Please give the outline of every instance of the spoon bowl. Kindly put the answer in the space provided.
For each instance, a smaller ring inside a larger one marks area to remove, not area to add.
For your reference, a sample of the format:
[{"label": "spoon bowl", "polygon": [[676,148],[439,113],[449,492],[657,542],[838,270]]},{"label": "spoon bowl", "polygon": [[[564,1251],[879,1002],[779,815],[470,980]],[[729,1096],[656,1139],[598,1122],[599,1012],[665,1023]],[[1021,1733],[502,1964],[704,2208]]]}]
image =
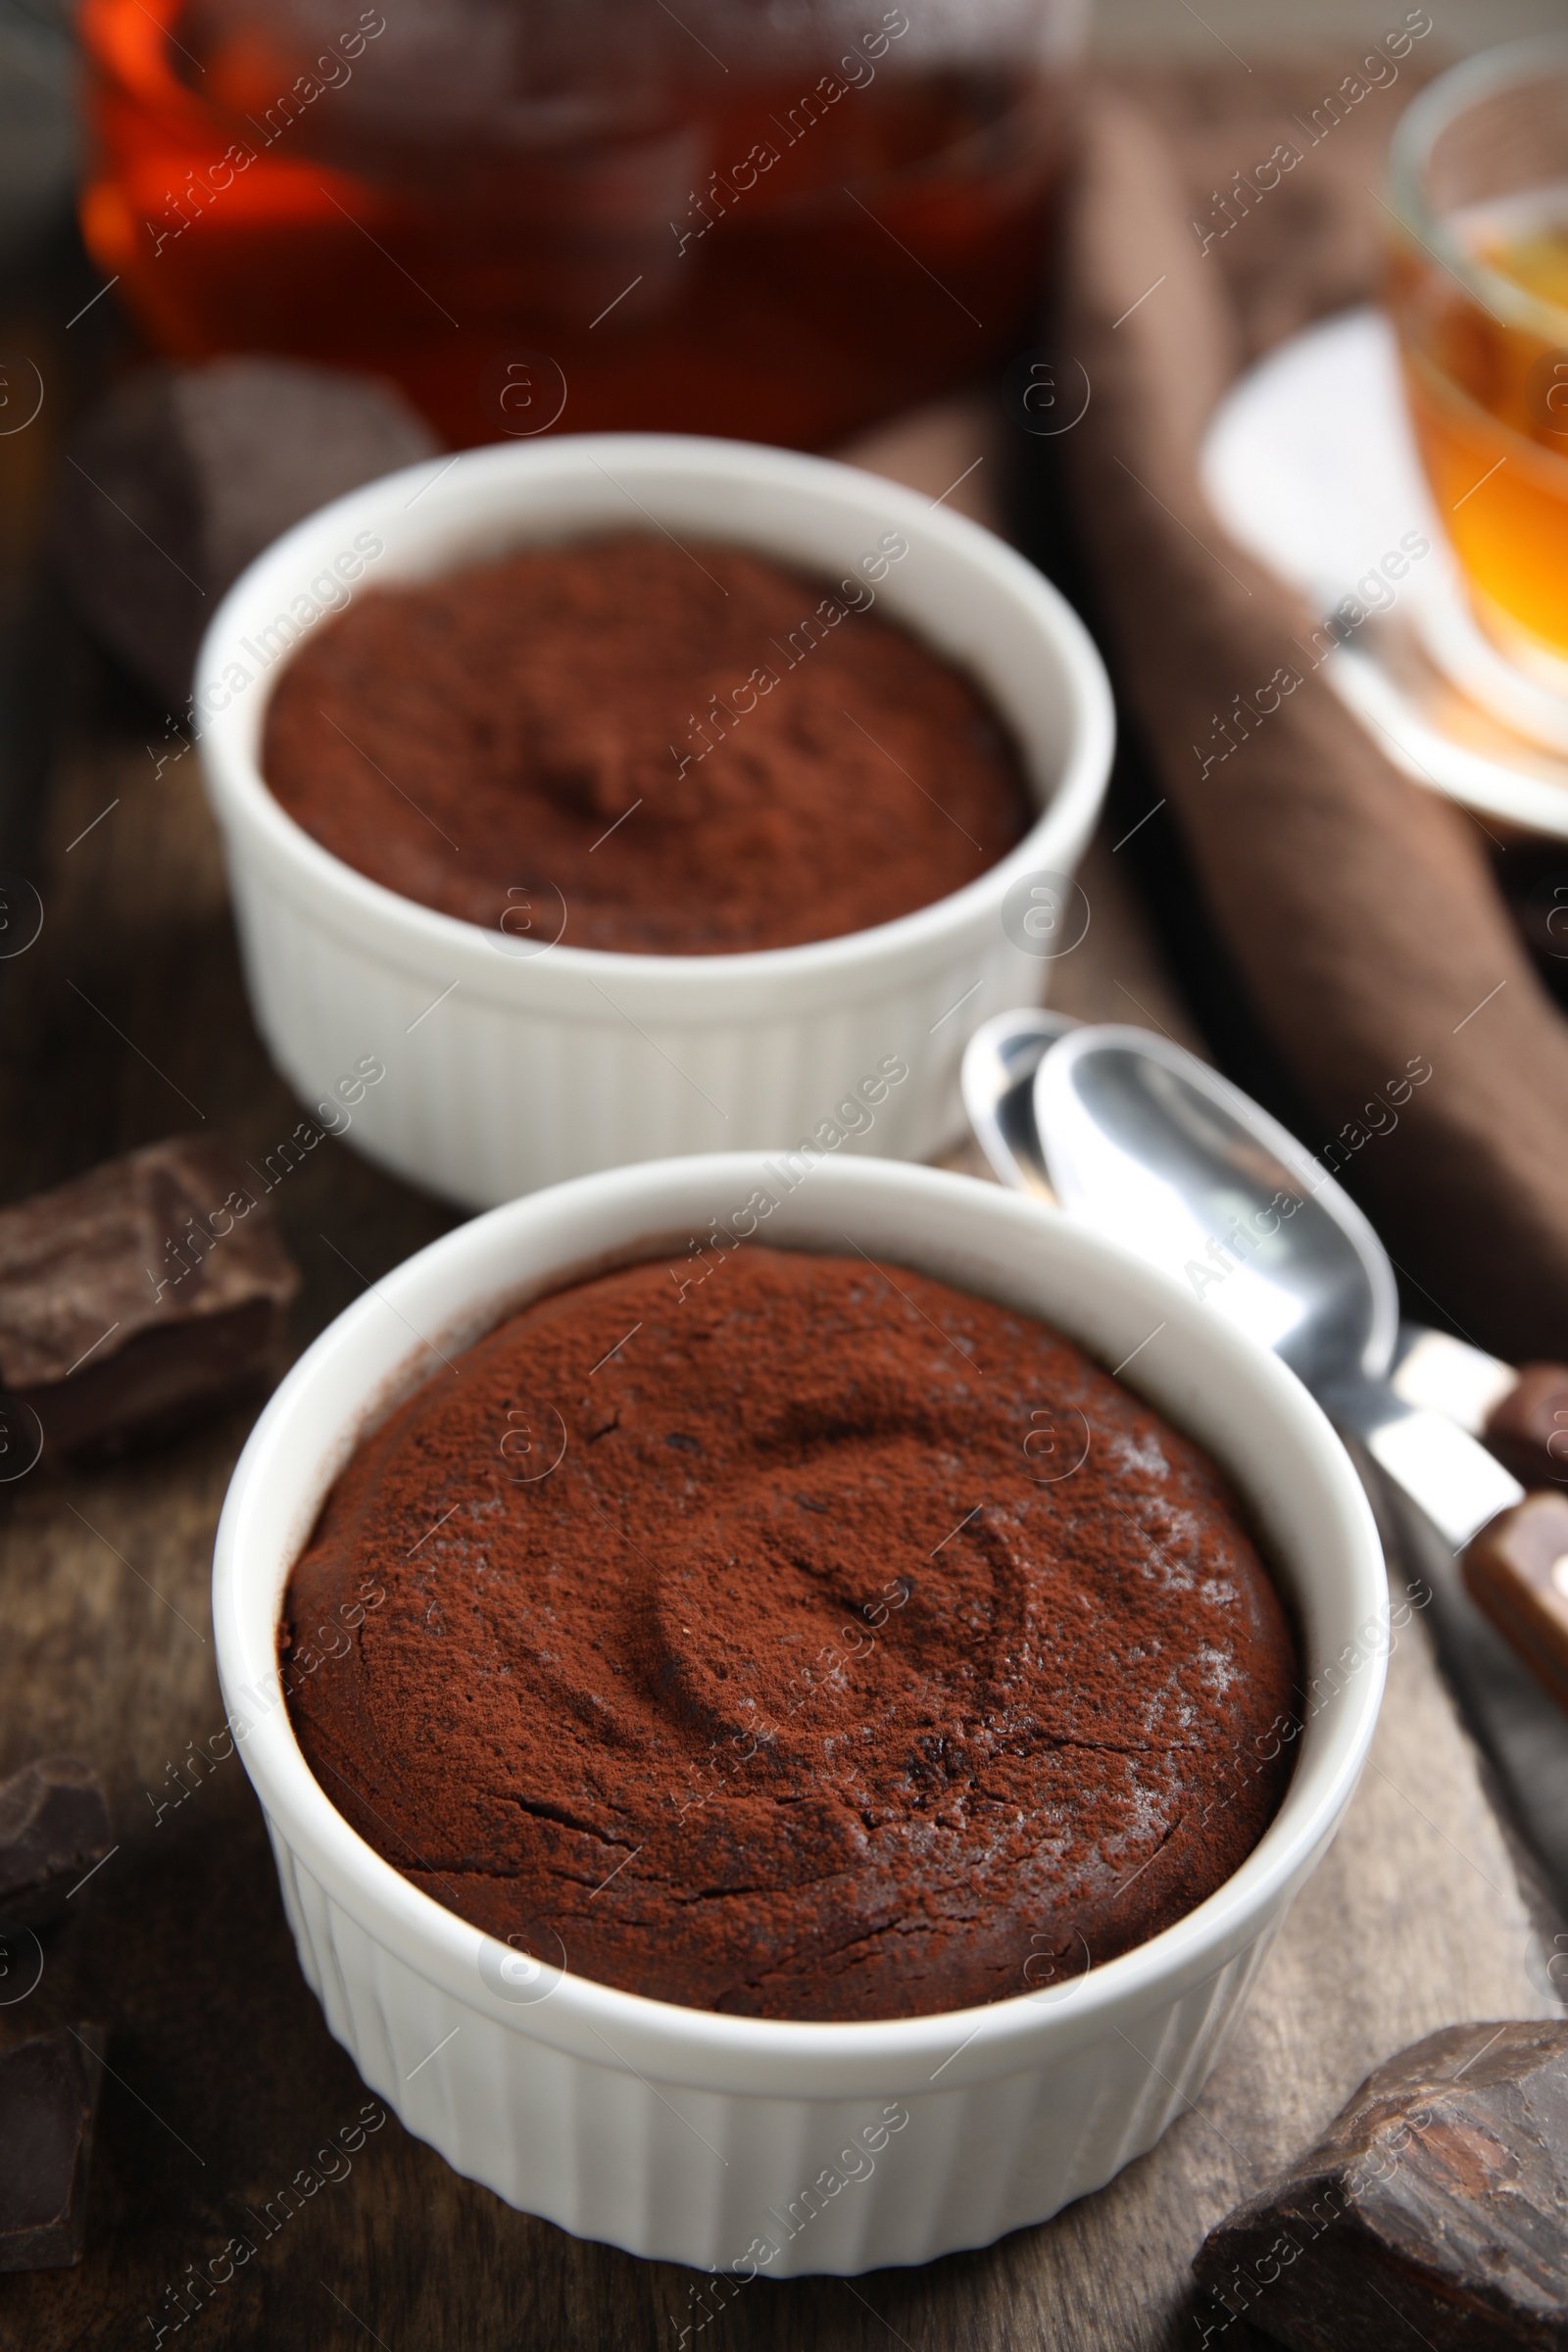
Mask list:
[{"label": "spoon bowl", "polygon": [[1391,1262],[1369,1223],[1318,1162],[1246,1096],[1180,1047],[1144,1029],[1096,1025],[1061,1037],[1042,1055],[1032,1083],[1033,1121],[1041,1162],[1062,1206],[1149,1259],[1184,1276],[1198,1297],[1282,1357],[1313,1391],[1387,1379],[1399,1336],[1397,1295]]},{"label": "spoon bowl", "polygon": [[1002,1183],[1052,1201],[1055,1199],[1046,1168],[1035,1119],[1032,1085],[1040,1062],[1056,1041],[1080,1025],[1071,1016],[1036,1007],[1004,1012],[983,1023],[970,1038],[961,1064],[961,1091],[966,1114],[991,1169]]}]

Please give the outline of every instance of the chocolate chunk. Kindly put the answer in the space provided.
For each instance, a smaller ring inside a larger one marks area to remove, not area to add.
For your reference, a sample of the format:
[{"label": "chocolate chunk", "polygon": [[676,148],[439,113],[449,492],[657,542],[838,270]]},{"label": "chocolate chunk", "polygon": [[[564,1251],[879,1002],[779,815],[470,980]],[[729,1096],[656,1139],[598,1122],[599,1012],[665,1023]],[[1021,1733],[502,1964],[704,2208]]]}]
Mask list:
[{"label": "chocolate chunk", "polygon": [[103,1786],[90,1766],[74,1757],[38,1758],[0,1784],[0,1928],[35,1928],[59,1916],[70,1891],[111,1849],[114,1842]]},{"label": "chocolate chunk", "polygon": [[1517,1384],[1494,1410],[1485,1428],[1487,1446],[1530,1489],[1555,1483],[1568,1489],[1568,1367],[1548,1362],[1521,1365]]},{"label": "chocolate chunk", "polygon": [[80,2260],[84,2237],[88,2165],[106,2036],[102,2028],[82,2022],[0,2050],[0,2272],[68,2267]]},{"label": "chocolate chunk", "polygon": [[279,533],[334,497],[433,453],[440,444],[397,390],[379,379],[277,358],[237,356],[187,368],[150,368],[114,391],[90,418],[63,474],[56,531],[57,558],[88,620],[119,656],[175,710],[184,707],[200,638],[222,591]]},{"label": "chocolate chunk", "polygon": [[1568,2021],[1462,2025],[1442,2030],[1398,2054],[1366,2079],[1325,2135],[1265,2192],[1241,2207],[1209,2233],[1195,2265],[1202,2293],[1192,2341],[1234,2352],[1248,2325],[1298,2352],[1385,2352],[1396,2344],[1423,2342],[1436,2352],[1478,2352],[1478,2347],[1568,2347]]},{"label": "chocolate chunk", "polygon": [[158,1435],[229,1398],[275,1363],[284,1339],[286,1310],[300,1281],[276,1232],[259,1181],[226,1146],[206,1138],[175,1136],[0,1212],[0,1375],[16,1467],[25,1469],[25,1433],[41,1426],[42,1444],[54,1454]]}]

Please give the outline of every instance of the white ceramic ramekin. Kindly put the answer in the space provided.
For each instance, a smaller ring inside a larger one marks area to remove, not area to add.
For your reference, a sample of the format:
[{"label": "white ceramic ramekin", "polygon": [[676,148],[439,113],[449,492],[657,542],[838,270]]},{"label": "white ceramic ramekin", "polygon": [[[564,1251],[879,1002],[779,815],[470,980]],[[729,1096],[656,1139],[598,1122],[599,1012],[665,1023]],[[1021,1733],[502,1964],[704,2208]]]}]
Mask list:
[{"label": "white ceramic ramekin", "polygon": [[[1199,2092],[1288,1903],[1323,1854],[1350,1795],[1379,1710],[1389,1625],[1386,1579],[1370,1510],[1347,1456],[1310,1396],[1279,1362],[1119,1247],[1031,1201],[965,1178],[885,1161],[823,1159],[788,1189],[774,1166],[748,1154],[659,1162],[586,1178],[509,1204],[453,1232],[398,1269],[336,1321],[288,1375],[259,1421],[233,1478],[218,1536],[213,1597],[218,1664],[235,1737],[266,1813],[304,1972],[368,2084],[459,2171],[575,2233],[706,2268],[782,2276],[916,2263],[1044,2219],[1146,2150]],[[1226,1464],[1263,1528],[1300,1627],[1306,1698],[1294,1777],[1280,1813],[1236,1875],[1188,1917],[1123,1957],[1058,1986],[1021,1993],[987,2007],[886,2023],[819,2025],[739,2019],[645,1999],[527,1961],[434,1903],[360,1840],[305,1765],[283,1707],[274,1648],[281,1592],[330,1484],[371,1419],[512,1306],[582,1271],[668,1250],[674,1263],[715,1215],[727,1231],[757,1190],[779,1200],[761,1229],[769,1243],[844,1250],[851,1243],[1052,1320],[1127,1379]]]},{"label": "white ceramic ramekin", "polygon": [[[354,1108],[348,1139],[385,1166],[473,1207],[583,1172],[657,1155],[795,1145],[891,1056],[909,1069],[876,1113],[873,1150],[898,1157],[927,1157],[957,1132],[957,1067],[966,1032],[990,1013],[1041,995],[1051,954],[1077,935],[1069,882],[1102,799],[1114,735],[1104,668],[1081,623],[1042,575],[989,532],[924,498],[856,469],[769,448],[677,436],[581,436],[490,448],[406,469],[333,503],[287,533],[241,576],[218,612],[199,657],[194,708],[209,789],[221,825],[253,1010],[276,1062],[307,1103],[331,1102],[363,1057],[378,1057],[387,1074]],[[627,527],[743,544],[829,580],[871,572],[876,611],[903,620],[977,677],[1015,729],[1043,813],[1011,855],[958,893],[875,929],[790,949],[717,957],[617,955],[546,944],[565,920],[564,905],[545,895],[502,935],[432,910],[373,883],[314,843],[265,789],[258,762],[268,696],[293,646],[354,595],[527,545]],[[1031,910],[1029,876],[1054,877]],[[888,562],[886,539],[908,551]]]}]

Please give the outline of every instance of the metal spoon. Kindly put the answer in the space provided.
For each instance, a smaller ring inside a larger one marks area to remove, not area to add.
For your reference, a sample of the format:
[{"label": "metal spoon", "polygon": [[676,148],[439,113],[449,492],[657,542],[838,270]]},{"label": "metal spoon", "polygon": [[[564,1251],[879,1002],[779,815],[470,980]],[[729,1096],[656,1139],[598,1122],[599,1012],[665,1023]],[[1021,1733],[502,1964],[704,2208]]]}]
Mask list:
[{"label": "metal spoon", "polygon": [[[1509,1368],[1440,1334],[1399,1329],[1394,1270],[1372,1227],[1340,1187],[1286,1130],[1204,1063],[1150,1030],[1067,1024],[1058,1016],[1028,1012],[993,1019],[973,1040],[962,1069],[966,1107],[993,1167],[1018,1188],[1040,1192],[1043,1178],[1062,1206],[1187,1283],[1200,1298],[1281,1355],[1438,1533],[1448,1557],[1464,1551],[1466,1582],[1517,1649],[1559,1696],[1568,1685],[1568,1500],[1548,1494],[1533,1496],[1460,1424],[1477,1427],[1516,1378]],[[1029,1137],[1021,1095],[1031,1089],[1035,1132]]]},{"label": "metal spoon", "polygon": [[1046,1054],[1034,1080],[1034,1110],[1046,1164],[1062,1206],[1178,1275],[1203,1300],[1279,1353],[1459,1550],[1500,1512],[1523,1501],[1524,1489],[1490,1452],[1443,1415],[1408,1401],[1390,1383],[1398,1334],[1397,1291],[1391,1262],[1367,1220],[1334,1181],[1275,1120],[1204,1063],[1163,1038],[1134,1027],[1082,1027]]}]

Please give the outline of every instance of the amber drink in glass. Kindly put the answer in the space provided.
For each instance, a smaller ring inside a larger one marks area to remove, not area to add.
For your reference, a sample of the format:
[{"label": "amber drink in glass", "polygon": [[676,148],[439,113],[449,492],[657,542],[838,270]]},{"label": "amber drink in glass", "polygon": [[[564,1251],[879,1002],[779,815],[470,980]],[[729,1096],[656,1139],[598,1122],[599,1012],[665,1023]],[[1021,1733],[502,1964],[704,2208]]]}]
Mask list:
[{"label": "amber drink in glass", "polygon": [[1470,603],[1483,630],[1518,668],[1568,697],[1568,37],[1553,34],[1474,58],[1441,77],[1407,110],[1396,130],[1391,172],[1391,205],[1397,219],[1389,288],[1412,422],[1428,481],[1463,572]]}]

